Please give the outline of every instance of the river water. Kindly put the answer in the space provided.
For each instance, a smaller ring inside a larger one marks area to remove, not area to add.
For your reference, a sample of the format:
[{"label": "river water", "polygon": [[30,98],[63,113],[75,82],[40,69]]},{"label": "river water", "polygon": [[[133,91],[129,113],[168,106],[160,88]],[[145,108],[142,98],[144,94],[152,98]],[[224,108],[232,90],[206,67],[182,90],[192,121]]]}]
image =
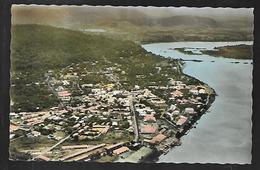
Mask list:
[{"label": "river water", "polygon": [[[246,60],[230,59],[219,57],[215,57],[207,55],[190,55],[181,53],[171,48],[182,47],[191,48],[195,52],[200,52],[196,48],[201,48],[212,49],[215,47],[239,44],[252,44],[252,42],[173,42],[171,43],[156,43],[143,45],[143,48],[155,54],[158,54],[165,57],[180,58],[187,60],[202,60],[202,62],[186,61],[184,67],[184,73],[192,76],[206,83],[216,90],[215,91],[218,95],[210,109],[210,111],[201,117],[196,128],[191,129],[188,135],[181,137],[182,145],[171,149],[168,154],[160,156],[158,162],[191,163],[218,163],[222,164],[226,163],[251,164],[251,151],[252,139],[251,131],[252,125],[251,121],[252,111],[252,99],[251,95],[252,91],[252,73],[253,65],[251,64],[252,60]],[[231,62],[240,62],[236,64]]]}]

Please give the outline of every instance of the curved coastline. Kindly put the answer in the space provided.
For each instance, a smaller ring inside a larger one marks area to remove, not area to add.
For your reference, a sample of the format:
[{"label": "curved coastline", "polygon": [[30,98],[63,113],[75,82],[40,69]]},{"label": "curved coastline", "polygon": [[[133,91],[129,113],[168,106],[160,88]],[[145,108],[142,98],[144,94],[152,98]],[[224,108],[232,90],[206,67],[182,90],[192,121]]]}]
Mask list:
[{"label": "curved coastline", "polygon": [[[190,123],[187,124],[182,132],[179,136],[179,144],[177,145],[176,144],[172,146],[164,153],[159,151],[155,148],[153,148],[153,151],[142,157],[139,162],[142,163],[153,163],[157,162],[160,156],[164,154],[166,155],[168,153],[170,149],[174,149],[174,147],[178,146],[177,147],[181,145],[181,139],[184,135],[188,135],[189,131],[193,128],[197,128],[196,127],[195,125],[198,120],[207,112],[214,102],[217,95],[216,91],[206,83],[198,79],[193,76],[187,74],[183,72],[185,65],[186,64],[181,62],[186,61],[190,61],[197,62],[197,60],[188,60],[178,59],[179,64],[181,67],[182,74],[193,79],[194,79],[204,85],[210,90],[213,92],[208,96],[208,101],[205,108],[196,116],[192,117],[195,119],[191,119]],[[165,58],[167,57],[161,56],[159,56]],[[201,61],[199,60],[199,62],[203,62]]]},{"label": "curved coastline", "polygon": [[[162,155],[163,159],[160,154],[154,155],[153,160],[149,158],[148,162],[167,162],[184,163],[185,159],[189,163],[202,163],[206,162],[217,163],[244,163],[250,161],[250,140],[244,139],[244,144],[239,146],[238,150],[227,150],[225,156],[218,157],[224,153],[225,147],[229,147],[230,149],[237,148],[236,144],[229,143],[236,137],[222,138],[213,143],[219,144],[221,141],[222,148],[218,149],[217,157],[212,157],[210,155],[214,149],[207,148],[206,151],[197,151],[200,146],[195,149],[195,152],[208,154],[209,159],[204,159],[201,157],[194,159],[190,156],[191,160],[183,156],[190,150],[188,149],[196,148],[196,144],[192,144],[194,140],[199,139],[195,143],[207,141],[210,142],[210,139],[201,139],[208,134],[202,134],[212,132],[212,127],[205,129],[206,125],[213,124],[215,128],[216,124],[222,124],[231,121],[232,128],[230,128],[228,124],[226,128],[221,126],[219,129],[224,129],[223,134],[219,132],[215,132],[215,135],[221,137],[228,135],[232,132],[237,132],[237,129],[232,129],[238,125],[236,122],[248,123],[243,119],[250,118],[251,113],[249,109],[250,105],[245,104],[251,101],[247,98],[250,94],[251,85],[246,80],[250,77],[243,79],[248,76],[248,72],[252,71],[252,65],[248,64],[243,64],[244,61],[239,64],[232,64],[240,59],[217,58],[213,56],[193,56],[190,57],[178,52],[173,53],[166,50],[174,44],[178,47],[184,44],[181,41],[181,45],[174,43],[155,43],[143,45],[146,50],[156,54],[161,54],[165,57],[170,57],[172,58],[179,57],[180,61],[184,61],[186,63],[182,68],[186,75],[203,81],[203,83],[211,86],[215,94],[213,104],[211,111],[213,113],[206,117],[199,122],[198,127],[195,131],[191,131],[190,135],[186,136],[184,141],[186,149],[183,149],[184,146],[172,149],[167,155]],[[227,110],[235,110],[233,104],[239,105],[237,107],[242,109],[238,114],[238,118],[231,120],[224,120],[220,118],[215,121],[211,119],[227,114],[234,117],[234,113],[227,112]],[[225,105],[225,101],[230,99],[235,100],[239,97],[242,97],[241,94],[246,95],[244,101],[248,101],[244,104],[235,103],[230,102]],[[232,91],[237,88],[236,86],[249,87],[249,91],[240,91],[240,93],[235,95],[235,99],[229,98],[233,96]],[[219,73],[220,75],[214,78],[209,77],[214,73],[217,73],[212,70],[219,66],[227,67],[231,68],[222,69]],[[253,42],[223,42],[223,46],[229,44],[239,44],[241,43],[250,44]],[[220,74],[227,73],[227,69],[229,71],[224,79],[228,84],[218,84],[223,81]],[[192,58],[203,59],[203,63],[194,62],[190,62]],[[241,67],[242,70],[245,69],[242,76],[234,70]],[[245,128],[242,133],[247,132],[250,127],[250,121],[249,124],[245,124]],[[241,153],[244,151],[241,156],[237,155],[233,158],[227,156],[236,153]],[[208,68],[211,69],[208,75],[201,70]],[[237,84],[232,83],[232,79],[237,79],[241,82]],[[235,87],[228,94],[226,90],[233,86]],[[236,75],[231,79],[229,77],[231,73]],[[247,111],[249,113],[241,115],[243,110]],[[219,41],[213,45],[220,46]],[[211,43],[205,45],[211,48]],[[212,144],[207,143],[205,144],[211,146]],[[215,97],[219,95],[217,101]],[[220,112],[218,116],[215,112]],[[187,42],[192,44],[195,42]],[[188,74],[192,72],[192,76]],[[250,133],[245,136],[250,136]],[[246,63],[252,62],[250,60]],[[197,137],[193,135],[200,135]],[[249,148],[248,151],[244,149]],[[201,116],[208,110],[207,109]],[[203,65],[203,68],[199,67]],[[212,66],[215,68],[209,68]]]}]

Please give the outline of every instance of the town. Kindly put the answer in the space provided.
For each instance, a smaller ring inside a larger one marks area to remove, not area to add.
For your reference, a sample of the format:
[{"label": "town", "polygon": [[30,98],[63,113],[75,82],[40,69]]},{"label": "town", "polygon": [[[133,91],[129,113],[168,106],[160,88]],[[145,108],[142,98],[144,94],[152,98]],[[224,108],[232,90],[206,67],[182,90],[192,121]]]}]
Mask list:
[{"label": "town", "polygon": [[[48,70],[45,75],[45,82],[50,90],[59,100],[58,106],[34,112],[14,112],[10,113],[10,141],[17,150],[27,156],[29,160],[58,161],[85,161],[108,162],[143,162],[149,155],[158,154],[166,154],[173,147],[181,144],[180,138],[187,133],[191,128],[195,126],[195,122],[205,113],[213,101],[215,93],[211,88],[204,84],[186,84],[181,81],[166,76],[166,85],[159,85],[155,82],[150,82],[147,87],[138,85],[130,86],[125,82],[120,82],[123,78],[114,72],[118,72],[121,76],[127,73],[119,68],[117,64],[112,67],[106,67],[103,71],[95,72],[86,71],[86,75],[76,69],[82,66],[79,64],[73,64],[58,72],[52,70]],[[106,83],[92,83],[84,84],[82,79],[92,74],[100,74],[108,80]],[[159,74],[162,69],[161,67],[155,67]],[[136,75],[137,78],[146,77],[143,75]],[[97,62],[92,63],[94,66]]]}]

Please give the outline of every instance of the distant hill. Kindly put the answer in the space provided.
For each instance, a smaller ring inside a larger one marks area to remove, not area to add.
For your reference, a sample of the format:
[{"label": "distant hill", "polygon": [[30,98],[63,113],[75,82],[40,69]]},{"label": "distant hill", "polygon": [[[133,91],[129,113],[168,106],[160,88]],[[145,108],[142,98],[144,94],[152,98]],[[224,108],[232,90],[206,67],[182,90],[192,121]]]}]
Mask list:
[{"label": "distant hill", "polygon": [[[47,25],[75,30],[98,29],[107,30],[101,34],[114,38],[133,41],[137,43],[165,42],[180,41],[242,41],[253,40],[253,18],[247,10],[246,15],[238,13],[239,11],[234,12],[234,9],[226,10],[224,11],[226,12],[230,11],[229,15],[221,14],[216,10],[208,9],[208,11],[215,11],[214,16],[210,13],[206,13],[205,9],[201,10],[192,9],[188,8],[180,12],[181,8],[160,8],[112,7],[95,7],[83,6],[79,7],[71,6],[70,7],[66,6],[53,7],[47,6],[16,6],[12,8],[12,21],[13,25],[20,24],[34,24]],[[89,34],[96,34],[92,32]]]},{"label": "distant hill", "polygon": [[156,20],[157,24],[158,24],[161,26],[167,27],[172,26],[178,26],[195,27],[212,27],[212,28],[221,26],[221,23],[220,23],[213,19],[204,17],[192,16],[174,16],[172,17],[171,17],[159,19]]},{"label": "distant hill", "polygon": [[112,26],[116,23],[120,24],[120,22],[128,22],[136,26],[167,27],[178,27],[182,26],[189,27],[208,27],[212,28],[219,27],[228,28],[232,27],[238,29],[241,27],[246,27],[250,28],[253,24],[253,18],[245,17],[238,18],[226,17],[226,18],[202,16],[189,15],[185,15],[176,13],[171,16],[165,15],[154,17],[153,15],[149,15],[148,13],[137,8],[121,8],[93,7],[89,8],[63,7],[58,8],[44,7],[35,7],[31,8],[27,7],[21,7],[17,8],[13,8],[12,12],[13,16],[12,20],[13,24],[44,24],[60,26],[82,26],[90,24],[102,26],[103,25],[108,26]]}]

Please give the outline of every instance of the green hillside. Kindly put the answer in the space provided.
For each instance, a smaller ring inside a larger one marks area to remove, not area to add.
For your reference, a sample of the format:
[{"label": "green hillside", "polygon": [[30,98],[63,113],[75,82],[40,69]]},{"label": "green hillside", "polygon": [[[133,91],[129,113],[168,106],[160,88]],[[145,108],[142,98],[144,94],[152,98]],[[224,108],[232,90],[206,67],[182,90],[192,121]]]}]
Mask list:
[{"label": "green hillside", "polygon": [[[14,104],[12,111],[22,110],[20,111],[33,111],[37,109],[41,110],[45,108],[56,106],[58,101],[48,89],[44,75],[48,70],[52,70],[56,73],[74,64],[78,64],[76,72],[80,74],[91,72],[97,73],[84,77],[80,77],[80,84],[87,83],[108,83],[112,81],[98,73],[108,68],[116,65],[121,71],[114,72],[113,75],[125,84],[125,88],[131,88],[136,84],[142,86],[146,86],[151,82],[155,82],[159,84],[164,84],[167,78],[171,77],[176,79],[183,78],[188,81],[189,78],[182,76],[179,66],[176,61],[171,61],[161,57],[148,53],[138,45],[130,41],[116,40],[99,35],[91,35],[65,29],[36,25],[17,25],[12,27],[11,59],[12,61],[12,86],[11,91]],[[164,67],[159,74],[157,74],[159,65]],[[139,78],[135,75],[142,75],[143,78]],[[173,71],[172,67],[179,68]],[[121,73],[123,69],[124,74]]]}]

